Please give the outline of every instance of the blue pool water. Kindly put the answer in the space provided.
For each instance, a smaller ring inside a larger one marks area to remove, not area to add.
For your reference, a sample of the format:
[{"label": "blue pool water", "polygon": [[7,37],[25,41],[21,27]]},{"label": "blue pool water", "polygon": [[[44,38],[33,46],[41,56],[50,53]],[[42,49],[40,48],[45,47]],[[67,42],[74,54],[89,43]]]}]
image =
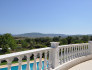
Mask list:
[{"label": "blue pool water", "polygon": [[[18,70],[18,66],[14,66],[10,68],[12,69],[10,70]],[[22,70],[26,70],[26,68],[27,64],[23,64],[25,65],[22,65]],[[30,70],[33,70],[33,64],[35,63],[30,63]],[[44,69],[44,61],[42,61],[42,70]],[[39,70],[39,62],[37,62],[37,70]],[[3,68],[1,69],[0,70],[9,70],[7,68]],[[48,65],[47,66],[48,68]]]}]

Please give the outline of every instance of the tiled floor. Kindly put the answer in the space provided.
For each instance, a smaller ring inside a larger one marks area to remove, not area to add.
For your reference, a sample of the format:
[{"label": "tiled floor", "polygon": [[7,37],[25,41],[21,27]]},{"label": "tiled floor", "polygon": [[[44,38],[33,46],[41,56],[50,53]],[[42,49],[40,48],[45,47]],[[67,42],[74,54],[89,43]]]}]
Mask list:
[{"label": "tiled floor", "polygon": [[84,62],[73,67],[68,70],[92,70],[92,60],[90,60],[85,62]]}]

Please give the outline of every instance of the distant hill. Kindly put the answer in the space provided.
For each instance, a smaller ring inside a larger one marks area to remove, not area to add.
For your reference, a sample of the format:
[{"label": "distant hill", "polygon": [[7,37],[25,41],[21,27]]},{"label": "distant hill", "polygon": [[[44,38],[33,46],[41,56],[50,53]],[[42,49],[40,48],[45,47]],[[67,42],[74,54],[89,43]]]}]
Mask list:
[{"label": "distant hill", "polygon": [[37,33],[27,33],[23,34],[13,35],[16,37],[30,37],[34,38],[43,37],[56,37],[60,36],[63,37],[67,37],[69,35],[61,34],[49,34]]}]

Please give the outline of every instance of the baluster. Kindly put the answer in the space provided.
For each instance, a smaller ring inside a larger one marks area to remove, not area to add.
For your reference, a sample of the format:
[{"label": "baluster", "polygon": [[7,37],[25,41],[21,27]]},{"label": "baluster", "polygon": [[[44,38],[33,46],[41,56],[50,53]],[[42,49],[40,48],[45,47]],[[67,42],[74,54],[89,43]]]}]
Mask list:
[{"label": "baluster", "polygon": [[64,56],[63,60],[64,60],[63,62],[65,62],[65,56],[66,56],[65,51],[66,53],[66,48],[64,48]]},{"label": "baluster", "polygon": [[51,62],[52,64],[51,59],[52,61],[51,57],[52,53],[51,55],[51,51],[49,51],[49,59],[48,66],[48,70],[52,69],[51,68]]},{"label": "baluster", "polygon": [[83,44],[81,47],[81,56],[83,56]]},{"label": "baluster", "polygon": [[90,54],[90,50],[89,52],[90,49],[88,44],[88,54]]},{"label": "baluster", "polygon": [[82,51],[81,46],[83,45],[80,45],[80,58],[82,55],[81,56]]},{"label": "baluster", "polygon": [[18,56],[18,60],[19,64],[18,70],[22,70],[22,58],[25,56],[22,55],[20,56]]},{"label": "baluster", "polygon": [[76,57],[78,57],[78,46],[76,46]]},{"label": "baluster", "polygon": [[75,58],[74,57],[74,47],[73,45],[71,50],[72,54],[71,59]]},{"label": "baluster", "polygon": [[78,55],[80,58],[80,46],[77,47],[79,47],[79,51]]},{"label": "baluster", "polygon": [[11,66],[13,59],[14,58],[10,58],[6,59],[8,67],[8,70],[11,70]]},{"label": "baluster", "polygon": [[44,64],[44,70],[47,70],[47,51],[45,51],[45,55]]},{"label": "baluster", "polygon": [[72,58],[72,45],[70,48],[70,61]]},{"label": "baluster", "polygon": [[75,59],[76,57],[77,47],[75,45]]},{"label": "baluster", "polygon": [[74,50],[73,54],[74,52],[74,57],[72,58],[76,58],[76,46],[74,46]]},{"label": "baluster", "polygon": [[87,56],[88,54],[88,44],[87,46]]},{"label": "baluster", "polygon": [[30,56],[32,55],[28,54],[26,55],[27,57],[27,65],[26,70],[30,70]]},{"label": "baluster", "polygon": [[70,51],[71,47],[69,45],[69,56],[68,57],[70,62],[70,54],[71,52]]},{"label": "baluster", "polygon": [[67,54],[67,57],[66,58],[68,62],[68,46],[67,48],[67,52],[66,50]]},{"label": "baluster", "polygon": [[61,51],[60,60],[60,64],[62,64],[62,57],[63,57],[62,53],[62,49],[61,47]]},{"label": "baluster", "polygon": [[86,46],[86,56],[87,54],[87,44]]},{"label": "baluster", "polygon": [[81,53],[82,51],[81,46],[83,45],[80,45],[80,56],[81,58]]},{"label": "baluster", "polygon": [[81,51],[81,56],[83,56],[83,46],[82,44],[81,50],[82,52]]},{"label": "baluster", "polygon": [[40,56],[39,63],[39,70],[42,70],[42,52],[40,52]]},{"label": "baluster", "polygon": [[84,55],[84,44],[83,46],[83,57]]},{"label": "baluster", "polygon": [[33,70],[37,70],[36,60],[37,56],[37,53],[34,53],[34,61]]},{"label": "baluster", "polygon": [[75,57],[75,47],[73,45],[72,50],[72,55],[73,53],[72,58],[73,60]]},{"label": "baluster", "polygon": [[86,44],[84,49],[85,51],[85,56],[86,54]]},{"label": "baluster", "polygon": [[71,59],[73,59],[73,49],[72,51],[73,46],[71,46]]},{"label": "baluster", "polygon": [[79,44],[78,47],[78,58],[79,56],[79,52],[80,52],[79,48]]}]

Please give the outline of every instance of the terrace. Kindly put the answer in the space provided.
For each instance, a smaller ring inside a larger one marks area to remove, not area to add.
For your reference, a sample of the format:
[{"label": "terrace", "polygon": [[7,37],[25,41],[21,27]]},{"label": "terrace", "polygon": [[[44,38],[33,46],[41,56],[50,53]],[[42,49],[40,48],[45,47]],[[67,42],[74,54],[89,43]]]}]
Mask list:
[{"label": "terrace", "polygon": [[[51,47],[37,49],[25,51],[14,53],[3,55],[0,56],[0,63],[2,63],[2,61],[5,61],[3,60],[7,61],[7,70],[13,70],[11,69],[12,67],[12,63],[15,58],[19,59],[18,60],[18,70],[67,70],[74,66],[79,64],[85,61],[91,60],[92,58],[92,41],[87,42],[89,43],[72,44],[64,45],[59,45],[59,42],[51,42]],[[22,64],[23,66],[22,60],[25,56],[26,58],[26,66],[25,68],[27,69],[23,69],[23,68]],[[34,58],[34,60],[32,68],[30,66],[30,62],[31,58],[29,57],[33,56]],[[37,64],[36,58],[37,59],[39,60],[39,63]],[[3,68],[0,69],[1,70],[3,70]],[[44,53],[44,57],[43,55]],[[43,62],[44,60],[44,64]]]}]

